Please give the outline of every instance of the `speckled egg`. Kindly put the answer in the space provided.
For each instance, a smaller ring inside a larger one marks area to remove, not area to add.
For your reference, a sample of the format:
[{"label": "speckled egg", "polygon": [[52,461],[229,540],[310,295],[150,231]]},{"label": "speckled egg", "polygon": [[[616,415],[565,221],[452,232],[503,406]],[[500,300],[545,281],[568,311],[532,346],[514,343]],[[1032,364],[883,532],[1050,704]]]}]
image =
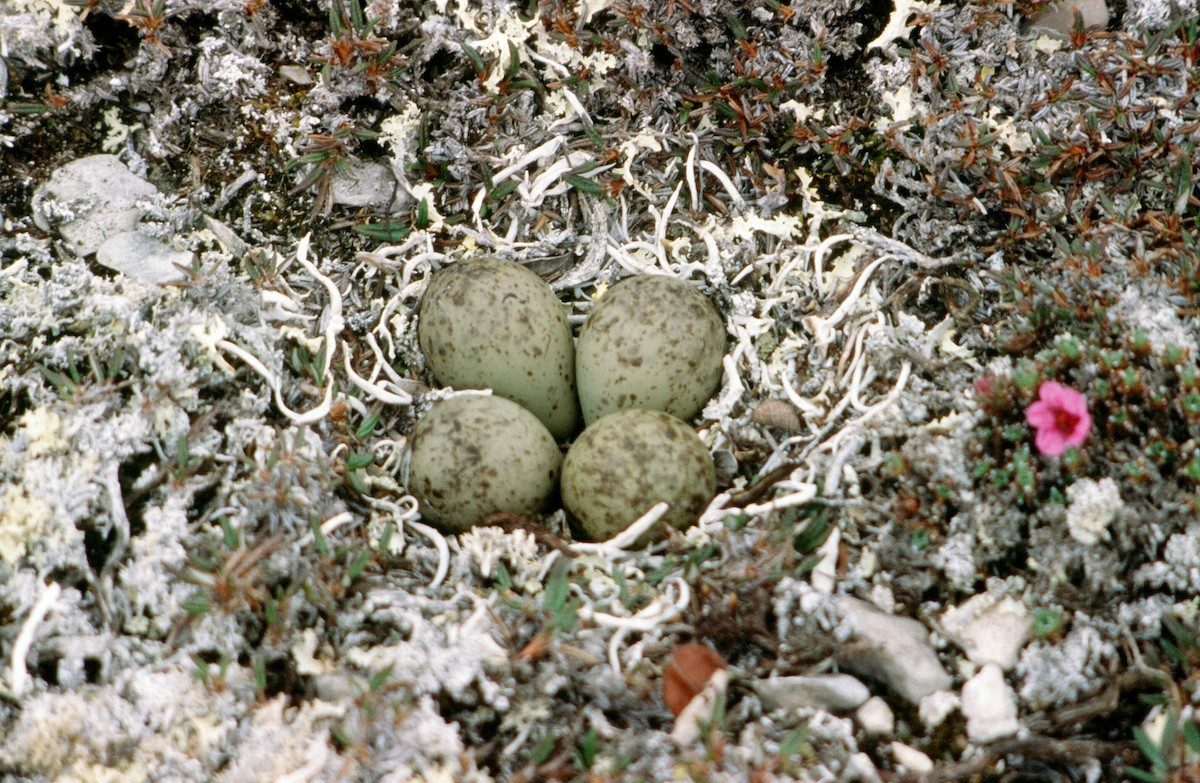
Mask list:
[{"label": "speckled egg", "polygon": [[580,409],[575,390],[574,343],[559,301],[546,283],[533,272],[518,264],[490,257],[465,259],[435,272],[419,307],[418,340],[432,373],[441,384],[461,389],[491,388],[496,395],[515,401],[536,415],[556,438],[563,439],[577,431]]},{"label": "speckled egg", "polygon": [[673,277],[647,276],[627,279],[614,286],[597,303],[580,332],[576,353],[577,382],[584,420],[588,424],[613,411],[635,408],[661,410],[686,420],[693,419],[717,389],[721,378],[725,339],[723,324],[715,306],[695,288]]},{"label": "speckled egg", "polygon": [[558,482],[562,456],[554,438],[535,415],[516,403],[497,396],[465,395],[438,402],[418,422],[412,433],[409,466],[409,491],[419,499],[423,517],[447,532],[460,532],[481,523],[484,517],[492,512],[529,513],[541,511]]},{"label": "speckled egg", "polygon": [[715,471],[710,455],[697,435],[685,422],[664,412],[635,409],[611,413],[587,427],[571,447],[563,464],[561,487],[564,506],[577,518],[584,533],[592,540],[606,540],[621,532],[658,502],[664,501],[671,505],[663,521],[681,529],[693,524],[715,494]]}]

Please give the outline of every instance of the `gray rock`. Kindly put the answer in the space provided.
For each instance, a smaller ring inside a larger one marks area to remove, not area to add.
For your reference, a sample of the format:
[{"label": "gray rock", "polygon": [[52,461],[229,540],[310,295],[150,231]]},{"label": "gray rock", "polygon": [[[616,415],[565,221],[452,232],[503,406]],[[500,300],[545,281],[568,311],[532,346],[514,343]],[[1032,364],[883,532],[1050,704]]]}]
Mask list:
[{"label": "gray rock", "polygon": [[774,677],[755,681],[752,686],[759,696],[765,708],[794,710],[803,709],[822,709],[834,711],[853,710],[871,698],[867,687],[857,679],[848,675],[835,674],[830,675]]},{"label": "gray rock", "polygon": [[187,275],[175,265],[188,266],[192,263],[193,255],[190,251],[178,250],[159,240],[134,231],[118,233],[104,242],[96,252],[97,261],[104,266],[147,285],[153,285],[181,280]]},{"label": "gray rock", "polygon": [[943,668],[928,639],[928,633],[922,624],[909,618],[893,616],[882,612],[863,601],[849,596],[841,596],[836,603],[857,629],[856,637],[843,651],[842,664],[850,671],[879,680],[910,702],[916,704],[925,696],[950,686],[951,678]]},{"label": "gray rock", "polygon": [[397,189],[397,183],[390,168],[383,164],[367,161],[351,160],[346,167],[334,173],[332,183],[332,195],[334,203],[353,207],[387,207],[390,203],[393,208],[408,207],[411,203],[411,199],[405,192]]},{"label": "gray rock", "polygon": [[158,191],[153,185],[132,173],[117,157],[110,155],[98,155],[78,159],[59,168],[34,193],[32,207],[35,224],[44,231],[57,230],[73,254],[84,256],[96,252],[105,241],[117,234],[134,230],[143,212],[134,205],[138,200],[154,196]]}]

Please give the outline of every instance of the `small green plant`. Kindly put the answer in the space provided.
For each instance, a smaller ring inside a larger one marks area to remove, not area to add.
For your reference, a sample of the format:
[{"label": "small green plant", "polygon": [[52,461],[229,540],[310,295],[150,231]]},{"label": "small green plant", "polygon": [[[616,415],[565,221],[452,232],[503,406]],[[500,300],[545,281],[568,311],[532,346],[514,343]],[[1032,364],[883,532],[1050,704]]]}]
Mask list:
[{"label": "small green plant", "polygon": [[1033,611],[1033,626],[1030,634],[1035,638],[1043,639],[1055,636],[1061,631],[1063,624],[1063,616],[1061,610],[1055,608],[1047,609],[1038,608]]},{"label": "small green plant", "polygon": [[796,552],[803,557],[797,568],[797,575],[802,576],[811,572],[821,560],[822,555],[818,550],[828,538],[836,525],[831,508],[822,504],[814,503],[801,508],[797,520],[804,520],[803,525],[795,535],[792,543]]},{"label": "small green plant", "polygon": [[574,754],[574,759],[577,766],[582,770],[590,770],[595,763],[599,749],[599,737],[594,727],[588,729],[579,739]]},{"label": "small green plant", "polygon": [[128,12],[115,17],[135,27],[145,42],[155,47],[166,56],[170,57],[171,51],[159,40],[159,36],[168,18],[167,7],[167,0],[136,0]]},{"label": "small green plant", "polygon": [[372,92],[379,90],[403,71],[404,59],[399,53],[398,44],[376,36],[375,29],[380,20],[366,14],[361,0],[333,0],[330,6],[328,18],[330,33],[327,43],[328,54],[314,56],[315,61],[322,65],[322,77],[329,82],[335,68],[365,78],[368,89]]},{"label": "small green plant", "polygon": [[308,219],[313,220],[319,215],[327,217],[331,213],[333,205],[332,187],[334,175],[348,166],[353,147],[357,141],[376,138],[378,133],[344,124],[332,134],[309,134],[307,141],[299,147],[300,155],[287,163],[287,170],[308,167],[307,172],[289,192],[290,196],[315,187],[314,205]]},{"label": "small green plant", "polygon": [[547,626],[550,631],[565,633],[573,629],[577,622],[577,614],[581,605],[580,600],[571,595],[569,587],[569,563],[561,559],[555,562],[545,583],[543,594],[543,609],[547,617]]},{"label": "small green plant", "polygon": [[1133,779],[1147,783],[1186,783],[1200,778],[1200,727],[1195,720],[1181,720],[1179,712],[1174,706],[1167,710],[1161,734],[1157,741],[1149,736],[1141,727],[1133,727],[1134,742],[1148,763],[1148,768],[1125,767],[1123,772]]},{"label": "small green plant", "polygon": [[223,653],[216,662],[215,671],[212,663],[196,652],[191,655],[194,666],[192,673],[193,678],[202,684],[211,691],[218,692],[223,691],[226,686],[226,675],[230,664],[232,660],[228,655]]}]

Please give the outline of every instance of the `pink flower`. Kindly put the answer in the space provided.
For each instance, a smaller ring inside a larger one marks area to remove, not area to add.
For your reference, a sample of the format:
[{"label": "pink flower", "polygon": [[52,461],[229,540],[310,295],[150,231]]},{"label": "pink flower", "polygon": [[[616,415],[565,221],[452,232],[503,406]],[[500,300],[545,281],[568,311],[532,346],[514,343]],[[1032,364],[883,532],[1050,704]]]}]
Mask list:
[{"label": "pink flower", "polygon": [[1036,429],[1035,446],[1041,454],[1049,456],[1061,456],[1068,446],[1079,446],[1084,442],[1090,430],[1092,421],[1087,408],[1087,401],[1081,392],[1052,381],[1045,381],[1038,388],[1039,399],[1026,408],[1026,421]]}]

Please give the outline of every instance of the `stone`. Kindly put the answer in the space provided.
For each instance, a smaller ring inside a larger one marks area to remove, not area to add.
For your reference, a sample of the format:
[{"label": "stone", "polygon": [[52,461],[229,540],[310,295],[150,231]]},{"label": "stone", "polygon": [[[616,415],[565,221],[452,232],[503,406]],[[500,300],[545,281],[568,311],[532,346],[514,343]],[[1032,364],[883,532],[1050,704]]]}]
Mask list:
[{"label": "stone", "polygon": [[190,266],[193,260],[193,252],[184,250],[179,250],[155,238],[146,236],[137,231],[130,231],[117,234],[106,240],[96,251],[96,260],[102,265],[144,284],[155,285],[181,280],[187,276],[177,265]]},{"label": "stone", "polygon": [[895,728],[895,720],[893,712],[885,700],[877,696],[872,696],[856,710],[855,717],[863,731],[872,736],[886,736],[892,734]]},{"label": "stone", "polygon": [[864,601],[848,596],[841,596],[836,603],[856,629],[855,638],[842,650],[841,661],[846,670],[879,680],[909,702],[916,704],[925,696],[950,687],[951,677],[942,666],[928,639],[928,633],[921,623],[913,619],[890,615],[879,611]]},{"label": "stone", "polygon": [[403,191],[398,189],[396,181],[389,166],[371,161],[352,160],[334,173],[332,180],[332,196],[334,203],[352,207],[387,207],[391,205],[394,211],[401,207],[408,208],[412,199]]},{"label": "stone", "polygon": [[967,720],[967,733],[970,740],[976,743],[985,743],[1017,734],[1021,726],[1019,720],[1015,693],[1007,683],[1000,667],[992,662],[983,666],[978,673],[964,684],[961,695],[962,711]]},{"label": "stone", "polygon": [[880,783],[881,778],[869,755],[862,752],[858,752],[851,755],[847,761],[845,773],[841,779],[848,781],[858,781],[862,783]]},{"label": "stone", "polygon": [[970,661],[977,665],[992,663],[1009,672],[1016,664],[1021,649],[1028,639],[1033,623],[1032,615],[1024,604],[1009,597],[999,598],[988,592],[973,597],[960,606],[946,611],[941,618],[942,631],[962,649]]},{"label": "stone", "polygon": [[304,66],[291,64],[279,66],[278,72],[280,76],[295,85],[300,86],[310,86],[315,84],[315,80]]},{"label": "stone", "polygon": [[36,189],[32,201],[33,218],[36,225],[44,231],[57,230],[72,253],[82,257],[96,252],[104,242],[116,235],[134,229],[144,212],[135,205],[139,200],[152,197],[158,193],[154,185],[135,175],[114,155],[96,155],[75,160],[55,170],[47,182]]},{"label": "stone", "polygon": [[849,675],[832,674],[828,675],[774,677],[755,681],[751,686],[759,696],[765,708],[769,710],[780,709],[792,710],[811,709],[823,709],[833,711],[843,711],[855,709],[869,699],[871,693],[862,682]]},{"label": "stone", "polygon": [[928,695],[922,699],[919,705],[918,714],[927,731],[931,731],[943,723],[956,711],[961,707],[961,701],[957,693],[949,690],[942,690]]},{"label": "stone", "polygon": [[892,756],[898,766],[902,767],[903,771],[919,777],[927,775],[933,771],[934,767],[933,761],[924,753],[910,746],[900,742],[893,742],[888,746]]}]

